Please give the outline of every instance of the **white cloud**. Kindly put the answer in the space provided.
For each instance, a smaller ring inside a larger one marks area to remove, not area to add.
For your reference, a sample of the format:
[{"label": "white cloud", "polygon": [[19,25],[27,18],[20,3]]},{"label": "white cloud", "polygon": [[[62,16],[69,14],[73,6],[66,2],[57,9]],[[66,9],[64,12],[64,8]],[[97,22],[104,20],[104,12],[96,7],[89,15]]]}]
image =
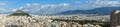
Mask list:
[{"label": "white cloud", "polygon": [[76,5],[75,7],[78,7],[76,8],[86,10],[87,8],[87,10],[96,8],[105,7],[115,7],[120,6],[120,1],[116,0],[118,1],[114,0],[116,1],[106,0],[91,0],[83,2],[78,1],[81,3],[76,3],[75,1]]},{"label": "white cloud", "polygon": [[8,4],[5,2],[0,2],[0,6],[4,6]]},{"label": "white cloud", "polygon": [[31,5],[27,3],[25,6],[29,7]]},{"label": "white cloud", "polygon": [[67,3],[62,3],[58,5],[63,6],[65,7],[70,5]]},{"label": "white cloud", "polygon": [[38,12],[41,13],[43,12],[49,14],[60,12],[66,10],[70,9],[68,8],[69,6],[69,4],[67,3],[55,4],[48,4],[40,5],[39,3],[35,3],[29,4],[27,3],[23,8],[24,10],[32,13]]},{"label": "white cloud", "polygon": [[9,14],[14,12],[18,9],[12,9],[4,8],[0,8],[0,13],[9,13]]},{"label": "white cloud", "polygon": [[118,1],[103,1],[100,0],[96,1],[88,1],[88,3],[95,6],[106,7],[106,6],[109,7],[116,6],[120,6],[120,2]]},{"label": "white cloud", "polygon": [[37,3],[33,3],[31,4],[27,3],[24,7],[30,8],[31,7],[37,7],[41,5]]},{"label": "white cloud", "polygon": [[[78,10],[85,9],[91,9],[101,7],[108,7],[112,6],[110,7],[115,6],[120,6],[120,2],[118,1],[112,1],[106,0],[104,1],[98,0],[94,1],[87,1],[86,4],[82,5],[84,4],[80,4],[70,5],[69,3],[65,3],[55,4],[46,4],[42,5],[38,3],[27,4],[23,7],[25,11],[31,12],[32,13],[36,13],[37,12],[42,13],[42,12],[46,14],[50,14],[57,13],[64,11],[71,10],[76,10],[80,9]],[[80,3],[82,2],[77,2]]]},{"label": "white cloud", "polygon": [[42,4],[41,9],[53,9],[57,7],[59,5],[52,4],[46,4],[48,5],[43,5]]},{"label": "white cloud", "polygon": [[0,8],[0,12],[1,11],[7,12],[7,10],[3,8]]}]

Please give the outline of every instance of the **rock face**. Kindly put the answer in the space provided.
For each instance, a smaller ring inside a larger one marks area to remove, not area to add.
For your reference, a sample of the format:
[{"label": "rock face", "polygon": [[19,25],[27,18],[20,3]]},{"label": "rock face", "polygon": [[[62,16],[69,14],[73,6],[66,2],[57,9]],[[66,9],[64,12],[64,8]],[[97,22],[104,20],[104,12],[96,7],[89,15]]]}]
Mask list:
[{"label": "rock face", "polygon": [[30,16],[30,15],[21,10],[18,10],[14,13],[9,15],[12,16]]},{"label": "rock face", "polygon": [[112,12],[110,16],[110,27],[115,27],[120,25],[120,11],[116,10]]}]

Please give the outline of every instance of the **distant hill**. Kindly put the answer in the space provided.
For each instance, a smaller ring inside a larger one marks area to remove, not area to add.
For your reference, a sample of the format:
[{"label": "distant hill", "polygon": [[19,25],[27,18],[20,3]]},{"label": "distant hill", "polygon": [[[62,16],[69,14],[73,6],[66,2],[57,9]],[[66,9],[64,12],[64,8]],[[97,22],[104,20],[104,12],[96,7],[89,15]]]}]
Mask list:
[{"label": "distant hill", "polygon": [[114,10],[120,10],[120,7],[100,7],[102,8],[97,8],[89,10],[70,10],[58,13],[56,14],[61,14],[65,15],[72,14],[96,14],[105,15],[109,15],[111,11],[112,12]]},{"label": "distant hill", "polygon": [[26,13],[22,10],[17,10],[16,12],[8,16],[30,16],[30,15]]}]

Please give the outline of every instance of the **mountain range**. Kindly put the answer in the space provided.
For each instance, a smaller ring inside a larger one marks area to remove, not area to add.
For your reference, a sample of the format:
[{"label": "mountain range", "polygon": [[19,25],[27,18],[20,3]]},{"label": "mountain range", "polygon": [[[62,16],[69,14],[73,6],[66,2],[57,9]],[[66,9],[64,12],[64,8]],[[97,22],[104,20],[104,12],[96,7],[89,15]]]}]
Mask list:
[{"label": "mountain range", "polygon": [[70,14],[94,14],[105,15],[109,15],[112,11],[116,10],[120,10],[120,7],[102,7],[100,8],[96,8],[89,10],[70,10],[58,13],[57,14],[69,15]]}]

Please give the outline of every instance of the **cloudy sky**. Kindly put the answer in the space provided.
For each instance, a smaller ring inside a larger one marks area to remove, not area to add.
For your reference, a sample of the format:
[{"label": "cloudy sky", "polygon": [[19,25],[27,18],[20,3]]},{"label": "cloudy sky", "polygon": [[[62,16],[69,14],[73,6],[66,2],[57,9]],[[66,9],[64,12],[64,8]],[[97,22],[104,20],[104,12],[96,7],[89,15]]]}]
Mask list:
[{"label": "cloudy sky", "polygon": [[42,13],[47,14],[45,13],[50,14],[59,13],[60,12],[70,10],[87,10],[96,8],[105,7],[113,7],[120,6],[120,0],[0,0],[0,10],[1,12],[0,13],[10,12],[14,12],[15,11],[18,9],[22,9],[27,12],[31,13],[35,13],[38,12],[44,14]]}]

